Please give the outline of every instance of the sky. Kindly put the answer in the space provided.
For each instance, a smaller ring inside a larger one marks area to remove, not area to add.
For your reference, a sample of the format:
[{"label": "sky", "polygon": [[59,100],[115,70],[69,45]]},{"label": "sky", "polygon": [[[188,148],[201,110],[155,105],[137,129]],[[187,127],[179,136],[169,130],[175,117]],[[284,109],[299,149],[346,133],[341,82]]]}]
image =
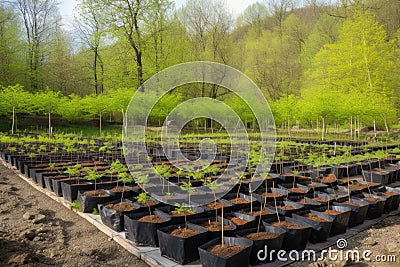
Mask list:
[{"label": "sky", "polygon": [[[64,21],[64,23],[67,27],[71,25],[72,23],[73,18],[74,14],[74,9],[77,3],[77,0],[61,0],[60,11]],[[254,2],[258,2],[261,0],[225,0],[229,9],[236,15],[240,14],[243,11],[251,4],[256,3]],[[176,8],[177,7],[178,8],[182,6],[186,3],[187,0],[174,0]]]}]

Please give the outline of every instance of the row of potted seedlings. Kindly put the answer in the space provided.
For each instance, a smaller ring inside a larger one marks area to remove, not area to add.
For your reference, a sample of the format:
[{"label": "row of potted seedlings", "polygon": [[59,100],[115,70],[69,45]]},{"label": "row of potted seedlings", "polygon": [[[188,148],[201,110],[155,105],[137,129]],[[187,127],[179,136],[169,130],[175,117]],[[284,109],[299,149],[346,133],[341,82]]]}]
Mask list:
[{"label": "row of potted seedlings", "polygon": [[314,191],[301,187],[306,193],[295,192],[281,188],[266,188],[264,193],[258,194],[252,194],[254,198],[241,193],[233,192],[222,199],[203,207],[195,208],[175,207],[166,205],[162,205],[144,193],[134,199],[123,200],[131,204],[132,210],[122,212],[112,208],[113,203],[102,205],[100,209],[103,222],[116,231],[126,230],[126,237],[139,245],[154,246],[160,247],[162,255],[180,264],[186,264],[199,258],[204,266],[248,266],[249,263],[253,265],[269,262],[271,259],[259,260],[256,253],[266,245],[271,249],[280,250],[301,250],[305,248],[308,241],[316,243],[325,241],[328,237],[346,232],[346,227],[353,227],[362,223],[367,219],[377,218],[385,212],[397,209],[399,205],[400,191],[387,187],[376,186],[367,190],[349,192],[346,187],[324,188],[324,191]]},{"label": "row of potted seedlings", "polygon": [[[184,265],[200,258],[202,266],[246,266],[269,262],[270,259],[259,260],[256,253],[267,244],[270,249],[299,250],[304,249],[308,242],[316,243],[325,241],[329,236],[345,233],[347,227],[353,227],[369,219],[377,218],[384,213],[398,208],[400,194],[398,190],[385,186],[364,174],[361,181],[355,178],[349,170],[350,164],[343,165],[347,173],[339,179],[333,174],[335,169],[343,168],[338,166],[314,168],[310,170],[309,166],[294,161],[284,163],[286,174],[272,174],[266,178],[264,185],[253,192],[250,187],[251,175],[244,176],[239,185],[223,198],[200,208],[188,208],[181,206],[170,206],[159,203],[136,186],[123,163],[117,160],[112,163],[81,157],[78,164],[73,163],[76,155],[70,154],[67,161],[46,158],[45,154],[40,156],[41,165],[33,163],[35,156],[28,159],[21,155],[6,157],[6,159],[39,184],[72,202],[76,199],[83,212],[91,212],[98,208],[103,223],[116,231],[126,231],[126,238],[140,245],[160,247],[162,255]],[[202,175],[198,172],[191,174],[192,178],[180,177],[185,175],[163,164],[157,169],[166,179],[175,178],[175,182],[181,185],[183,191],[191,192],[192,182],[201,185],[208,185],[210,190],[203,194],[212,194],[222,189],[213,182],[213,177],[223,170],[224,166],[220,161],[220,166],[209,172],[210,175]],[[392,165],[388,171],[392,182],[399,178],[398,166]],[[138,179],[145,183],[150,179],[138,163]],[[191,196],[193,202],[202,198],[202,194]],[[382,169],[383,165],[378,162],[378,168]],[[366,164],[371,167],[373,162]]]}]

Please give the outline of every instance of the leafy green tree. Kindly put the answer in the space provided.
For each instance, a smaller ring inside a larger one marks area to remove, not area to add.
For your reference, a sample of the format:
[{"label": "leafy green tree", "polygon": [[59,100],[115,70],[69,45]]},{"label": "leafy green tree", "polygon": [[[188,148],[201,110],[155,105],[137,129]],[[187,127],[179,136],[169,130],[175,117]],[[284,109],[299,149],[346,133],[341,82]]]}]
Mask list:
[{"label": "leafy green tree", "polygon": [[102,132],[102,118],[105,113],[112,111],[112,106],[111,99],[108,95],[104,95],[100,94],[102,95],[90,95],[83,98],[81,102],[84,106],[84,108],[90,115],[94,116],[98,116],[99,120],[99,133],[101,136]]},{"label": "leafy green tree", "polygon": [[46,90],[35,94],[35,98],[40,110],[40,112],[42,112],[47,115],[48,115],[48,131],[50,137],[51,135],[51,115],[59,113],[59,107],[61,103],[60,98],[61,100],[62,96],[60,92],[55,92],[51,90],[47,87]]},{"label": "leafy green tree", "polygon": [[12,116],[12,121],[11,132],[13,135],[16,128],[16,114],[21,113],[28,114],[32,114],[34,106],[30,104],[31,98],[32,100],[32,95],[28,92],[24,91],[22,85],[13,85],[15,86],[2,87],[3,91],[0,91],[0,101],[1,105],[0,112],[1,113]]},{"label": "leafy green tree", "polygon": [[[352,116],[351,110],[364,119],[368,117],[373,117],[374,122],[380,118],[388,132],[389,121],[385,113],[389,110],[395,111],[394,103],[395,95],[393,90],[398,84],[398,75],[394,75],[397,71],[395,64],[394,43],[386,39],[386,34],[382,26],[377,23],[373,16],[368,12],[360,11],[344,22],[337,42],[333,44],[326,44],[313,60],[312,69],[306,74],[307,82],[302,92],[303,98],[313,106],[320,102],[319,115],[324,119],[331,117],[340,110],[347,112]],[[376,107],[369,110],[367,106]],[[346,107],[339,107],[344,103]]]}]

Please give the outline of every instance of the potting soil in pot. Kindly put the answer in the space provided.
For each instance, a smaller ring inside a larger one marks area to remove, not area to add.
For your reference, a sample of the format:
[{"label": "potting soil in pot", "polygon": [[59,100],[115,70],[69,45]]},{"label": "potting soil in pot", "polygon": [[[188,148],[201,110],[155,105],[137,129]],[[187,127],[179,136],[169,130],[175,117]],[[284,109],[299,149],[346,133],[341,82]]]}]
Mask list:
[{"label": "potting soil in pot", "polygon": [[299,188],[291,188],[287,190],[292,193],[306,194],[308,192],[304,190]]},{"label": "potting soil in pot", "polygon": [[135,210],[136,208],[127,202],[118,202],[120,203],[112,204],[108,204],[106,207],[110,209],[114,210],[118,212],[127,212]]},{"label": "potting soil in pot", "polygon": [[260,214],[261,213],[261,215],[268,215],[272,214],[272,212],[265,210],[261,211],[261,212],[260,211],[246,212],[243,211],[242,213],[254,216],[260,216]]},{"label": "potting soil in pot", "polygon": [[140,222],[157,223],[163,223],[164,221],[163,219],[155,215],[149,215],[144,217],[143,217],[138,220]]},{"label": "potting soil in pot", "polygon": [[208,249],[209,252],[222,258],[228,259],[229,258],[245,249],[245,246],[230,246],[218,244],[209,248]]},{"label": "potting soil in pot", "polygon": [[272,225],[278,227],[290,229],[303,229],[303,227],[299,225],[291,223],[287,221],[282,221],[280,222],[275,222],[270,225]]},{"label": "potting soil in pot", "polygon": [[184,238],[188,238],[197,235],[202,233],[199,231],[193,230],[188,228],[184,228],[184,229],[179,228],[170,232],[169,234],[177,237]]},{"label": "potting soil in pot", "polygon": [[329,221],[325,219],[316,215],[316,214],[309,213],[303,216],[305,216],[305,217],[318,222],[327,222]]},{"label": "potting soil in pot", "polygon": [[252,233],[245,236],[247,238],[254,241],[257,240],[273,239],[278,237],[280,235],[275,233],[269,232],[259,232],[257,233]]},{"label": "potting soil in pot", "polygon": [[232,218],[227,218],[235,224],[238,225],[246,225],[244,224],[251,222],[247,220],[246,220],[236,217],[230,217]]},{"label": "potting soil in pot", "polygon": [[[201,226],[208,229],[210,231],[214,232],[221,231],[222,229],[222,227],[221,222],[209,221],[211,222],[207,222],[200,225]],[[230,230],[233,228],[229,225],[224,225],[224,230]]]},{"label": "potting soil in pot", "polygon": [[226,205],[221,203],[215,202],[208,204],[207,207],[214,210],[217,209],[221,209],[226,207]]},{"label": "potting soil in pot", "polygon": [[294,210],[297,208],[290,206],[277,206],[277,208],[284,210]]},{"label": "potting soil in pot", "polygon": [[228,200],[230,202],[234,204],[247,204],[251,203],[247,200],[239,198],[237,198]]},{"label": "potting soil in pot", "polygon": [[327,210],[323,212],[324,214],[331,215],[337,215],[341,214],[341,212],[334,210]]}]

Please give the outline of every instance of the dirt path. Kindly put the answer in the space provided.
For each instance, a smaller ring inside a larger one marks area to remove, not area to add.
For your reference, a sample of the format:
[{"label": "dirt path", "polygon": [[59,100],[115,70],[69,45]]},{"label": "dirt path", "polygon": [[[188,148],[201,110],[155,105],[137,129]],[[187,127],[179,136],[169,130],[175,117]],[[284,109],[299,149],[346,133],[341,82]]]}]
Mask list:
[{"label": "dirt path", "polygon": [[15,175],[12,171],[0,164],[0,266],[136,266],[140,267],[147,266],[144,262],[129,253],[102,233],[96,228],[73,212],[34,189],[28,184]]}]

